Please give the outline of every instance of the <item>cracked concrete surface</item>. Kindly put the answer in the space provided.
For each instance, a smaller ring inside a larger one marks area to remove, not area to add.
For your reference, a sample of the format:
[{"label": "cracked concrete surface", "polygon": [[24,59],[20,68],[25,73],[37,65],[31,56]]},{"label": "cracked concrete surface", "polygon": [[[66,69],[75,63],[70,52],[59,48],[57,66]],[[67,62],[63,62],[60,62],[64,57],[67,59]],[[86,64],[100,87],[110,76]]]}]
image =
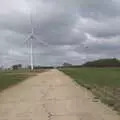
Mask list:
[{"label": "cracked concrete surface", "polygon": [[103,104],[99,102],[93,102],[93,100],[94,96],[88,91],[85,88],[81,87],[74,82],[71,78],[56,70],[50,70],[50,71],[43,73],[42,73],[37,76],[31,78],[11,88],[7,89],[0,93],[0,120],[120,120],[120,116],[116,115],[118,114],[110,108]]}]

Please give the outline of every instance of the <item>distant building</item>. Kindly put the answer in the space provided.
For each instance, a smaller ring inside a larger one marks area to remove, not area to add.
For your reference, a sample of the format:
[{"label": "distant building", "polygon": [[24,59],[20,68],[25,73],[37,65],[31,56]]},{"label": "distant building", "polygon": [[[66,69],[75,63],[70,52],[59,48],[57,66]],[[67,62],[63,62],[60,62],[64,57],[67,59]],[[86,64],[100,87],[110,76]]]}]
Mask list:
[{"label": "distant building", "polygon": [[73,65],[69,63],[68,63],[65,62],[63,65],[64,67],[68,67]]},{"label": "distant building", "polygon": [[12,68],[13,70],[17,70],[22,68],[22,65],[20,64],[15,64],[17,65],[13,65]]}]

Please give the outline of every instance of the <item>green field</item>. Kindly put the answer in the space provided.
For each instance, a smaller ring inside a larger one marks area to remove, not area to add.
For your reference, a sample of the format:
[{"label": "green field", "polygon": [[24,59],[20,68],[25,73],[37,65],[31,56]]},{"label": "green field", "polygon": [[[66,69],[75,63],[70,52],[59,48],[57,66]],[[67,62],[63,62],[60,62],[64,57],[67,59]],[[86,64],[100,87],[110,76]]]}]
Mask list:
[{"label": "green field", "polygon": [[120,112],[120,68],[63,68],[62,71],[73,78],[77,83],[85,87],[93,92],[96,96],[96,98],[99,98],[102,102],[106,103],[111,106],[116,110]]},{"label": "green field", "polygon": [[18,83],[21,82],[27,78],[36,74],[35,72],[32,72],[24,70],[9,70],[7,71],[0,71],[0,91],[1,91]]}]

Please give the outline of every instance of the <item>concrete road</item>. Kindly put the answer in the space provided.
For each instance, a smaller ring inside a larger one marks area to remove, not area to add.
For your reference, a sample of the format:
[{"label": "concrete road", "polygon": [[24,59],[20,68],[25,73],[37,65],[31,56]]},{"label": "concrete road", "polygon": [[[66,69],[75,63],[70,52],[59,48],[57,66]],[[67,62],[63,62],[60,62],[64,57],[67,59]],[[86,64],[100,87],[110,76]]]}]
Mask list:
[{"label": "concrete road", "polygon": [[93,95],[88,91],[86,89],[79,86],[69,77],[60,72],[56,70],[50,70],[50,71],[43,73],[42,73],[37,76],[31,78],[19,84],[0,93],[0,120],[120,120],[120,118],[115,111],[113,111],[109,108],[103,104],[99,102],[93,102]]}]

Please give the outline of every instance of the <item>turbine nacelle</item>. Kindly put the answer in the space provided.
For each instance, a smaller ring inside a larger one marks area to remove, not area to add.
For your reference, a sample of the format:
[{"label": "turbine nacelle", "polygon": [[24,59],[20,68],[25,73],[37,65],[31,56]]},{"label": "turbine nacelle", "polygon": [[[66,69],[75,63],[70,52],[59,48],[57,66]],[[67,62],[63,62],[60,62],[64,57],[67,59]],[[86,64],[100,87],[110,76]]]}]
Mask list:
[{"label": "turbine nacelle", "polygon": [[34,36],[35,35],[31,35],[29,39],[33,39],[31,40],[36,39]]}]

